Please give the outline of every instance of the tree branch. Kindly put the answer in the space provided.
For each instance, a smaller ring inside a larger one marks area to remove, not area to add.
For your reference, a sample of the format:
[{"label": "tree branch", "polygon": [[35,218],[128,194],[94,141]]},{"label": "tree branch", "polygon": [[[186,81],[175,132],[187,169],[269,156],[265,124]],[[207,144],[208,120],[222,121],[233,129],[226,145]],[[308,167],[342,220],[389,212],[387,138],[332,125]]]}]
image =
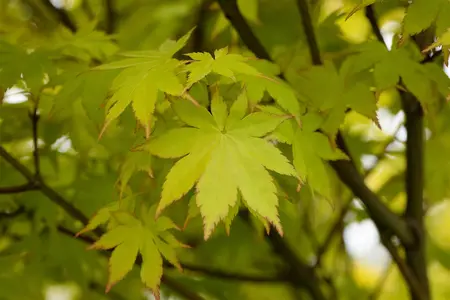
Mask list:
[{"label": "tree branch", "polygon": [[[359,172],[356,167],[353,160],[339,160],[335,161],[330,161],[330,164],[334,169],[343,183],[345,183],[352,191],[355,196],[361,199],[367,209],[367,212],[378,228],[384,231],[388,230],[393,233],[406,245],[412,245],[414,242],[414,238],[407,223],[400,217],[391,211],[378,197],[374,192],[369,189],[365,183],[364,179]],[[349,151],[348,151],[343,138],[339,132],[336,142],[339,148],[350,157]]]},{"label": "tree branch", "polygon": [[[267,274],[263,275],[259,274],[258,275],[254,274],[246,274],[223,270],[215,268],[209,267],[198,266],[187,263],[179,263],[183,269],[191,272],[198,273],[204,276],[213,277],[221,279],[236,281],[242,281],[258,283],[285,283],[289,281],[288,277],[286,272],[279,272],[275,274],[271,275]],[[167,265],[166,268],[174,268],[170,265]]]},{"label": "tree branch", "polygon": [[105,13],[106,33],[109,34],[113,33],[115,29],[115,14],[114,10],[113,3],[114,0],[105,0],[105,5],[104,3],[105,9]]},{"label": "tree branch", "polygon": [[29,191],[38,190],[39,188],[35,184],[31,183],[27,183],[21,185],[6,187],[0,187],[0,194],[13,194],[25,192]]},{"label": "tree branch", "polygon": [[[424,181],[423,177],[424,171],[424,135],[423,110],[419,102],[411,93],[400,90],[403,109],[406,117],[406,129],[407,133],[406,150],[406,184],[407,204],[404,216],[413,231],[415,239],[415,243],[411,244],[403,244],[405,248],[407,265],[402,273],[408,285],[413,300],[426,300],[430,298],[430,292],[427,271],[425,243],[425,238],[423,201]],[[372,27],[374,31],[379,31],[375,17],[372,13],[371,18],[376,21],[371,21]],[[413,37],[421,50],[426,45],[421,45],[418,41],[423,39],[417,38],[420,34]],[[432,61],[436,53],[433,56],[425,58],[421,63],[426,63]],[[373,9],[370,7],[366,9]]]},{"label": "tree branch", "polygon": [[315,37],[315,33],[313,24],[308,5],[307,0],[297,0],[297,5],[299,12],[301,16],[303,29],[305,34],[312,62],[315,65],[321,65],[322,63],[319,46]]},{"label": "tree branch", "polygon": [[[330,165],[334,168],[339,177],[365,205],[369,215],[377,225],[379,227],[389,229],[403,241],[410,245],[413,241],[413,237],[406,223],[398,216],[388,209],[389,208],[380,201],[376,194],[371,191],[366,185],[363,178],[357,169],[353,161],[341,160],[336,161],[330,161]],[[304,24],[303,28],[308,42],[308,46],[312,60],[314,65],[321,65],[322,61],[320,55],[320,50],[317,43],[313,27],[306,0],[298,0],[297,5],[302,16],[303,23],[308,22],[312,24]],[[340,131],[337,135],[337,146],[350,157],[350,154],[348,150],[343,137]]]},{"label": "tree branch", "polygon": [[429,299],[429,289],[427,273],[424,224],[423,197],[424,182],[423,177],[424,172],[423,168],[424,160],[424,138],[423,111],[419,102],[410,93],[402,95],[403,108],[406,118],[406,129],[407,133],[406,150],[406,185],[407,203],[404,216],[415,231],[417,241],[415,245],[405,247],[406,253],[406,259],[408,264],[419,281],[424,293],[426,297],[418,298],[415,294],[412,299]]},{"label": "tree branch", "polygon": [[218,3],[221,9],[227,18],[239,34],[241,39],[245,44],[255,55],[261,59],[272,61],[272,59],[267,51],[256,36],[253,33],[251,28],[243,16],[240,12],[236,0],[217,0]]},{"label": "tree branch", "polygon": [[400,256],[397,249],[390,239],[385,236],[387,235],[380,234],[382,244],[386,247],[392,258],[398,267],[409,288],[414,299],[420,300],[424,300],[429,299],[421,288],[421,283],[417,280],[416,276],[412,273],[410,268]]},{"label": "tree branch", "polygon": [[59,194],[54,190],[44,183],[41,178],[36,178],[27,168],[11,155],[0,145],[0,157],[1,157],[12,166],[27,179],[29,183],[35,185],[37,190],[39,190],[45,195],[53,202],[59,206],[67,213],[72,217],[86,225],[88,222],[88,218],[79,210],[73,206],[68,202]]},{"label": "tree branch", "polygon": [[39,117],[38,110],[38,104],[36,100],[33,111],[30,115],[30,117],[32,125],[32,131],[33,149],[34,171],[34,178],[39,179],[41,175],[40,170],[40,160],[39,156],[38,137],[38,126],[40,115]]},{"label": "tree branch", "polygon": [[374,33],[377,39],[378,40],[383,43],[384,43],[384,39],[381,33],[381,31],[378,25],[378,22],[375,16],[375,13],[372,5],[368,5],[370,6],[366,6],[365,10],[365,14],[371,25],[373,33]]},{"label": "tree branch", "polygon": [[66,27],[71,31],[74,33],[78,30],[76,26],[72,21],[69,16],[64,9],[58,9],[49,1],[51,0],[42,0],[43,4],[55,15],[57,16],[59,21]]}]

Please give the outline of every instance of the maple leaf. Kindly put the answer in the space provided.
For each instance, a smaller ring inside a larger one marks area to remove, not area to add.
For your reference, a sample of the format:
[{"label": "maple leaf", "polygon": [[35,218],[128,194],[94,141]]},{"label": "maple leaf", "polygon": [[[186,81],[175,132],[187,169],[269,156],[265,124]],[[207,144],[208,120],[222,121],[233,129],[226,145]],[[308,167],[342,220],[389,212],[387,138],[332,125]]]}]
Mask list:
[{"label": "maple leaf", "polygon": [[92,70],[100,70],[123,69],[112,82],[111,95],[105,106],[107,112],[104,125],[100,135],[101,136],[111,121],[119,117],[126,108],[131,104],[136,118],[146,130],[146,136],[150,136],[150,130],[152,117],[158,97],[162,93],[178,96],[183,94],[184,88],[176,74],[178,69],[183,63],[171,57],[185,45],[192,31],[192,30],[177,41],[168,41],[162,44],[158,50],[125,52],[121,55],[128,57],[124,59],[99,66]]},{"label": "maple leaf", "polygon": [[[346,84],[347,69],[344,69],[345,72],[338,72],[330,63],[323,66],[313,66],[300,80],[301,94],[310,102],[311,106],[315,108],[319,111],[325,113],[325,121],[320,127],[326,132],[332,136],[334,136],[344,120],[347,108],[350,108],[374,121],[378,124],[376,113],[377,108],[375,95],[370,90],[369,86],[361,82],[352,85]],[[326,81],[327,89],[323,86]]]},{"label": "maple leaf", "polygon": [[284,109],[295,116],[300,115],[300,105],[295,90],[287,83],[276,77],[281,73],[278,66],[266,60],[256,60],[248,63],[259,71],[263,75],[255,76],[251,74],[238,74],[237,79],[241,81],[247,92],[247,95],[250,103],[254,105],[260,102],[266,91],[276,102],[279,105]]},{"label": "maple leaf", "polygon": [[298,129],[295,133],[292,145],[293,157],[293,164],[299,176],[303,181],[307,181],[311,188],[327,198],[331,198],[331,190],[326,168],[325,160],[330,160],[349,159],[341,150],[332,148],[327,137],[321,133],[302,129]]},{"label": "maple leaf", "polygon": [[148,210],[144,205],[141,211],[140,219],[126,211],[121,209],[119,204],[115,202],[99,210],[97,214],[92,218],[87,226],[77,234],[77,236],[88,231],[94,230],[98,226],[109,222],[111,226],[109,230],[104,234],[93,244],[88,249],[114,249],[109,260],[109,276],[106,288],[107,293],[115,283],[123,279],[127,273],[131,271],[138,255],[140,253],[143,259],[141,267],[141,279],[146,286],[154,293],[156,299],[159,299],[159,288],[163,270],[163,257],[181,271],[181,266],[176,256],[175,248],[187,246],[177,241],[177,240],[168,230],[175,229],[179,229],[170,218],[164,216],[155,220],[153,217],[156,209],[155,205]]},{"label": "maple leaf", "polygon": [[213,72],[232,79],[236,79],[236,74],[248,74],[257,76],[261,74],[253,67],[246,63],[248,59],[241,55],[237,54],[228,54],[228,47],[214,51],[214,58],[208,53],[191,53],[185,54],[195,60],[189,64],[185,69],[189,72],[187,86],[188,87],[204,78],[209,74]]},{"label": "maple leaf", "polygon": [[[404,85],[420,102],[424,110],[428,111],[430,106],[433,106],[440,96],[444,97],[448,97],[448,88],[438,88],[436,93],[434,86],[442,87],[443,81],[441,77],[430,71],[430,63],[424,64],[420,64],[421,57],[418,55],[414,55],[414,47],[411,51],[404,47],[389,51],[386,49],[377,55],[374,55],[375,50],[380,48],[382,44],[377,42],[373,42],[360,49],[360,53],[349,58],[348,62],[344,63],[347,76],[351,74],[357,74],[362,71],[373,67],[373,73],[376,89],[383,90],[397,86],[401,80]],[[367,63],[362,67],[356,63],[364,60],[371,63]]]},{"label": "maple leaf", "polygon": [[448,0],[413,0],[406,10],[406,14],[403,21],[404,29],[404,33],[407,35],[413,35],[419,33],[424,30],[431,26],[437,17],[443,5],[448,5]]},{"label": "maple leaf", "polygon": [[[181,157],[175,164],[169,172],[164,183],[160,202],[157,211],[157,215],[166,207],[183,196],[196,184],[197,193],[196,198],[197,205],[203,218],[205,239],[208,239],[219,221],[226,219],[231,208],[235,207],[239,191],[245,204],[257,214],[268,220],[282,235],[282,230],[277,211],[278,199],[276,195],[276,188],[268,170],[287,175],[296,176],[294,168],[275,146],[261,137],[272,131],[280,124],[286,120],[286,116],[275,115],[263,112],[256,112],[245,116],[246,108],[245,97],[240,97],[233,104],[228,115],[226,106],[218,96],[212,103],[212,115],[204,107],[196,106],[189,102],[180,100],[173,103],[173,109],[183,122],[192,127],[171,129],[166,133],[151,139],[146,147],[152,154],[165,158],[170,157],[174,158]],[[187,129],[193,134],[184,135]],[[178,141],[172,138],[179,135]]]}]

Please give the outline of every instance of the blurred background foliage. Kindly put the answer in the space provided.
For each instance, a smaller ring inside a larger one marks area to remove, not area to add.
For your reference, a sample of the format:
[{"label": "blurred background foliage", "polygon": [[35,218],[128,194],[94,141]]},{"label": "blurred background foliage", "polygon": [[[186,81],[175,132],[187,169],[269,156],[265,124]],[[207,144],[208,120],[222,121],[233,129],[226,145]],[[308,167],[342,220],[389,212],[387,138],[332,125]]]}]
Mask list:
[{"label": "blurred background foliage", "polygon": [[[135,122],[131,111],[124,112],[119,123],[111,126],[101,139],[97,140],[104,118],[103,102],[116,72],[79,73],[108,60],[119,51],[153,49],[169,38],[178,38],[193,27],[198,26],[183,52],[210,51],[227,46],[233,51],[248,52],[218,5],[212,0],[0,0],[0,140],[0,144],[29,169],[33,169],[33,137],[29,115],[34,106],[31,94],[39,93],[39,144],[42,176],[47,184],[60,193],[87,216],[91,216],[100,208],[118,198],[117,183],[124,161],[134,160],[128,150],[136,143]],[[107,260],[100,252],[86,251],[86,243],[58,230],[61,224],[76,231],[82,227],[38,190],[24,193],[0,193],[0,299],[140,299],[153,297],[142,287],[137,268],[107,294],[103,292],[107,276]],[[333,181],[333,200],[316,199],[307,189],[302,189],[294,203],[282,202],[280,212],[286,240],[299,256],[316,268],[329,285],[325,287],[338,299],[409,299],[403,279],[380,243],[377,231],[360,203],[330,170]],[[366,183],[397,213],[402,213],[406,204],[403,187],[405,128],[397,90],[391,88],[378,95],[378,115],[381,128],[354,112],[347,113],[343,129],[350,149],[361,170],[368,172]],[[426,211],[428,267],[433,299],[450,299],[450,202],[448,198],[450,190],[450,109],[447,105],[433,120],[427,120],[426,165]],[[206,243],[202,239],[201,217],[193,218],[178,238],[193,247],[178,251],[181,261],[199,268],[225,270],[231,274],[238,273],[261,275],[273,274],[281,262],[264,239],[238,218],[233,224],[230,237],[222,227]],[[311,65],[299,14],[293,0],[238,0],[240,11],[295,89],[300,73]],[[163,281],[162,294],[164,299],[190,298],[183,290],[193,291],[208,299],[309,299],[309,293],[292,289],[286,282],[248,280],[187,270],[183,273],[168,268],[165,273],[170,280]],[[342,62],[353,46],[372,38],[372,29],[362,9],[346,20],[346,15],[360,2],[356,0],[310,0],[318,39],[324,58]],[[404,0],[378,2],[375,7],[384,39],[391,45],[404,15]],[[157,160],[151,162],[154,178],[149,177],[145,167],[131,177],[130,184],[143,194],[141,201],[154,197],[157,192],[149,192],[149,187],[160,187],[169,167]],[[23,178],[10,164],[0,158],[0,187],[23,185]],[[168,208],[168,213],[179,226],[183,226],[187,213],[187,204],[181,201]],[[317,264],[317,252],[328,238],[329,243]],[[282,183],[295,191],[297,182]]]}]

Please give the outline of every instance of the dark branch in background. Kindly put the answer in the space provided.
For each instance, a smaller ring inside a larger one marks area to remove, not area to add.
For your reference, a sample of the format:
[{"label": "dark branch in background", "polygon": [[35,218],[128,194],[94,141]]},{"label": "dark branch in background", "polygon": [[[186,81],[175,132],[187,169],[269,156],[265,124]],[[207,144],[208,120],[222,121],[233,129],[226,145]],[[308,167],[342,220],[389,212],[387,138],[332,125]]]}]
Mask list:
[{"label": "dark branch in background", "polygon": [[0,215],[0,220],[5,219],[12,219],[16,217],[25,213],[25,208],[22,206],[19,207],[19,208],[12,212],[1,212]]},{"label": "dark branch in background", "polygon": [[[416,242],[411,245],[403,243],[405,248],[407,265],[404,266],[404,272],[400,269],[408,285],[413,300],[426,300],[430,298],[429,283],[427,273],[425,242],[425,233],[423,217],[424,213],[423,207],[424,175],[424,135],[423,110],[418,100],[409,92],[400,91],[403,108],[406,118],[406,129],[407,133],[406,150],[406,174],[405,178],[406,184],[407,203],[404,217],[413,231]],[[419,41],[428,42],[417,35],[413,37],[421,50],[428,45],[421,45]],[[374,13],[368,15],[371,19],[370,24],[377,24]],[[422,63],[431,62],[434,58],[429,56],[422,61]],[[379,31],[378,26],[374,26],[373,31]],[[373,8],[370,5],[366,10]],[[440,55],[435,52],[433,56]],[[390,244],[385,245],[387,248]]]},{"label": "dark branch in background", "polygon": [[105,20],[106,26],[105,30],[107,34],[110,34],[114,32],[115,28],[115,19],[114,4],[114,0],[104,0],[105,2],[104,7],[105,5]]},{"label": "dark branch in background", "polygon": [[258,38],[254,35],[252,30],[248,23],[240,12],[236,0],[218,0],[218,4],[219,4],[222,11],[238,33],[241,39],[244,43],[258,58],[273,61],[269,54],[265,48],[260,42]]},{"label": "dark branch in background", "polygon": [[424,292],[421,288],[421,283],[417,279],[415,275],[411,271],[409,265],[405,263],[404,259],[401,258],[399,254],[396,247],[391,240],[387,238],[383,235],[380,235],[382,243],[386,248],[391,255],[392,259],[397,265],[400,272],[408,284],[409,288],[414,299],[421,300],[425,300],[429,298],[424,294]]},{"label": "dark branch in background", "polygon": [[[370,216],[378,227],[391,230],[404,242],[410,244],[413,242],[413,237],[406,223],[398,216],[388,209],[389,208],[381,202],[377,195],[370,190],[366,185],[363,178],[357,169],[353,161],[341,160],[336,161],[330,161],[330,164],[334,169],[343,183],[345,183],[352,191],[356,197],[360,198],[365,205]],[[320,55],[320,50],[316,40],[311,18],[306,0],[298,0],[297,5],[303,20],[303,28],[308,44],[309,51],[314,65],[321,65],[322,61]],[[338,147],[351,158],[343,137],[339,131],[336,142]],[[311,24],[304,24],[308,22]]]},{"label": "dark branch in background", "polygon": [[378,41],[384,43],[384,39],[381,33],[381,31],[378,25],[377,19],[376,19],[374,10],[372,5],[370,5],[365,8],[365,14],[371,25],[373,33],[374,33]]},{"label": "dark branch in background", "polygon": [[315,35],[314,27],[312,19],[310,14],[308,5],[307,0],[297,0],[297,6],[299,10],[301,17],[303,29],[305,34],[312,62],[315,65],[321,65],[322,61],[318,44]]},{"label": "dark branch in background", "polygon": [[37,190],[39,190],[45,195],[53,202],[59,206],[64,209],[64,211],[70,215],[70,216],[86,225],[88,222],[88,218],[79,210],[73,206],[68,202],[59,194],[42,181],[42,179],[38,178],[33,174],[22,164],[11,155],[0,145],[0,156],[4,159],[20,173],[28,180],[29,184],[35,185]]},{"label": "dark branch in background", "polygon": [[6,187],[0,187],[0,194],[12,194],[21,193],[29,191],[38,190],[39,188],[38,186],[31,182],[32,183],[26,183],[21,185]]},{"label": "dark branch in background", "polygon": [[43,0],[42,3],[52,12],[64,26],[74,33],[78,30],[76,26],[72,21],[67,13],[64,9],[59,9],[54,6],[50,1],[51,0]]},{"label": "dark branch in background", "polygon": [[[344,218],[351,207],[352,201],[352,197],[346,201],[337,218],[334,224],[326,237],[323,242],[319,247],[316,255],[317,259],[316,262],[316,266],[319,266],[321,264],[321,260],[323,256],[326,252],[333,239],[334,235],[342,230]],[[402,126],[401,122],[398,127],[394,131],[392,135],[384,141],[380,152],[376,156],[376,163],[369,169],[365,172],[364,177],[364,181],[375,170],[379,163],[385,155],[387,147],[393,142],[395,141],[398,132]]]},{"label": "dark branch in background", "polygon": [[39,120],[38,107],[38,103],[35,103],[35,105],[33,111],[30,115],[30,117],[32,125],[33,154],[34,168],[34,175],[36,179],[39,179],[41,175],[40,170],[39,148],[38,143],[38,126]]},{"label": "dark branch in background", "polygon": [[423,197],[424,181],[423,176],[424,172],[423,168],[424,160],[424,138],[423,111],[419,102],[410,94],[403,93],[402,99],[406,120],[407,139],[406,144],[406,183],[407,203],[404,216],[411,225],[416,234],[417,243],[411,246],[405,246],[406,256],[407,262],[423,289],[424,297],[419,298],[414,295],[411,299],[429,299],[429,292],[425,246],[425,233],[423,215],[424,215],[423,206]]}]

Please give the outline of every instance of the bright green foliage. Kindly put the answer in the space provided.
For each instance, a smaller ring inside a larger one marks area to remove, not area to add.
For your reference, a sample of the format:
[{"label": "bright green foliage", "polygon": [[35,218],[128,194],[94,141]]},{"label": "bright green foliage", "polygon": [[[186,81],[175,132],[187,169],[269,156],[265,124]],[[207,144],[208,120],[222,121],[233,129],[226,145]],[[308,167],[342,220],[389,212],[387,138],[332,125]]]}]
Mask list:
[{"label": "bright green foliage", "polygon": [[351,84],[346,82],[345,72],[338,73],[332,65],[314,67],[301,77],[301,92],[310,105],[324,114],[324,121],[321,127],[326,132],[332,136],[334,136],[344,120],[346,109],[350,108],[375,121],[376,121],[376,100],[374,95],[369,86],[363,83]]},{"label": "bright green foliage", "polygon": [[167,230],[178,228],[168,217],[160,217],[156,222],[151,218],[154,213],[154,208],[147,211],[142,208],[141,217],[142,221],[137,218],[125,210],[120,210],[117,203],[114,203],[101,209],[93,218],[90,222],[79,234],[92,230],[103,224],[108,223],[113,224],[105,234],[100,237],[101,238],[89,247],[92,249],[101,249],[108,250],[113,248],[109,262],[109,277],[106,292],[108,292],[114,284],[123,279],[125,275],[131,271],[136,260],[138,253],[142,255],[141,276],[142,282],[153,291],[156,298],[159,299],[159,289],[162,272],[162,256],[175,266],[181,268],[173,248],[183,246]]},{"label": "bright green foliage", "polygon": [[189,64],[186,68],[189,73],[187,84],[189,88],[194,83],[202,79],[212,72],[228,77],[234,80],[236,79],[235,75],[239,74],[243,74],[257,76],[261,75],[257,70],[246,63],[247,59],[241,55],[237,54],[228,54],[228,47],[214,51],[214,58],[208,53],[192,53],[186,54],[195,61]]},{"label": "bright green foliage", "polygon": [[183,87],[177,75],[177,70],[180,66],[180,62],[171,57],[184,46],[192,31],[191,31],[178,41],[168,41],[162,45],[157,51],[148,51],[126,52],[121,55],[128,57],[128,58],[100,66],[95,68],[97,70],[124,69],[114,80],[112,84],[111,91],[113,95],[108,101],[106,105],[107,113],[104,128],[113,120],[120,116],[127,106],[131,103],[137,119],[146,130],[147,138],[150,134],[151,122],[156,103],[158,99],[159,92],[163,92],[171,95],[180,96],[183,92]]},{"label": "bright green foliage", "polygon": [[326,169],[325,160],[331,160],[348,159],[348,157],[338,149],[332,149],[332,148],[326,136],[317,132],[313,132],[304,130],[297,130],[294,136],[293,149],[293,163],[301,179],[308,182],[311,188],[328,198],[331,198],[331,189]]},{"label": "bright green foliage", "polygon": [[[389,51],[377,42],[371,43],[360,48],[360,53],[348,59],[344,69],[347,74],[356,74],[373,66],[373,73],[374,83],[377,89],[381,91],[391,88],[399,84],[401,80],[404,85],[412,94],[418,98],[425,110],[434,104],[440,96],[448,97],[448,89],[440,90],[441,94],[436,94],[434,87],[440,80],[435,73],[427,70],[426,65],[421,64],[415,53],[416,48],[400,48]],[[359,64],[362,60],[365,64]],[[360,89],[361,93],[364,90]]]},{"label": "bright green foliage", "polygon": [[404,19],[404,29],[406,34],[411,34],[411,35],[419,33],[432,25],[440,16],[439,12],[444,9],[444,6],[450,6],[449,2],[445,0],[434,0],[430,1],[426,0],[414,0],[408,7],[406,11],[406,15]]},{"label": "bright green foliage", "polygon": [[154,155],[166,158],[184,157],[177,161],[168,174],[163,187],[161,199],[158,209],[158,214],[167,206],[180,198],[189,191],[198,180],[196,201],[204,221],[204,235],[207,240],[218,222],[226,218],[231,208],[236,206],[238,189],[241,193],[245,204],[274,225],[281,234],[282,231],[276,208],[278,204],[275,187],[269,174],[266,169],[287,175],[295,175],[295,171],[284,156],[269,142],[260,138],[273,130],[287,118],[281,115],[274,115],[262,112],[255,112],[245,116],[246,102],[245,97],[241,96],[231,108],[229,115],[227,106],[220,97],[213,98],[211,106],[212,115],[204,107],[196,106],[185,100],[179,100],[173,103],[173,109],[183,122],[193,127],[174,129],[150,141],[146,148]]}]

